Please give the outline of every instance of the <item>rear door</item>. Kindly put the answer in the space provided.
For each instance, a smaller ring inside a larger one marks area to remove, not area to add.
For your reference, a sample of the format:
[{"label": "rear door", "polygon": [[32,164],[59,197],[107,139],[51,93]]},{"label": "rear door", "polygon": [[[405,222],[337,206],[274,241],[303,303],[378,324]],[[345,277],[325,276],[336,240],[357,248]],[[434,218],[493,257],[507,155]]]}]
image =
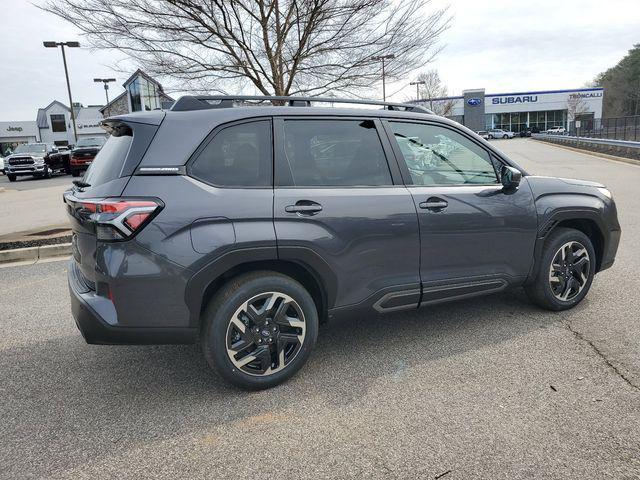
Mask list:
[{"label": "rear door", "polygon": [[389,144],[377,119],[365,118],[289,117],[274,120],[275,158],[274,221],[278,246],[279,258],[305,263],[324,276],[329,308],[361,305],[366,308],[372,305],[380,311],[416,307],[419,300],[419,237],[416,210],[408,190],[403,185],[397,164],[393,159]]},{"label": "rear door", "polygon": [[502,289],[508,285],[524,280],[531,266],[537,229],[537,219],[532,193],[524,176],[518,190],[505,192],[498,179],[499,160],[472,138],[448,125],[403,120],[384,122],[391,139],[395,139],[394,148],[418,213],[421,236],[421,256],[420,269],[423,288],[423,303]]}]

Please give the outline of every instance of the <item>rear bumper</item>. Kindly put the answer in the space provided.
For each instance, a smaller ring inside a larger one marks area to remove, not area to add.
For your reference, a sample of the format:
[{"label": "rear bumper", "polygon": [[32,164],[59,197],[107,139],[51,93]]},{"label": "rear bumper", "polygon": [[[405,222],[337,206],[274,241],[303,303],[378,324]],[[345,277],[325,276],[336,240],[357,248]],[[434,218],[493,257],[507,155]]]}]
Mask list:
[{"label": "rear bumper", "polygon": [[77,326],[86,342],[90,344],[194,344],[197,337],[197,328],[169,328],[165,327],[151,328],[125,327],[118,325],[115,317],[115,309],[109,300],[99,296],[85,285],[79,277],[79,273],[73,258],[68,264],[68,280],[71,303],[71,310]]}]

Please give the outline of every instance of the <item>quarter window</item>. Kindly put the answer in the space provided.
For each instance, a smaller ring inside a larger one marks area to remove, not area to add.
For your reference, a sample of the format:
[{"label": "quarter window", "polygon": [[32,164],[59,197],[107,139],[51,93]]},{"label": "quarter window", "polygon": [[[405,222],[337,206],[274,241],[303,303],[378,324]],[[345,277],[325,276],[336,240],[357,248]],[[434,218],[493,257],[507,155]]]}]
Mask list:
[{"label": "quarter window", "polygon": [[197,178],[213,185],[227,187],[251,187],[272,186],[272,165],[271,124],[269,120],[264,120],[231,126],[221,130],[197,156],[190,168],[190,174]]},{"label": "quarter window", "polygon": [[462,135],[452,130],[438,126],[414,123],[390,122],[393,133],[402,153],[414,185],[430,186],[437,185],[486,184],[498,183],[496,172],[488,152],[483,149]]},{"label": "quarter window", "polygon": [[284,124],[284,146],[285,156],[290,168],[295,186],[379,186],[392,184],[391,176],[383,148],[373,120],[286,120]]},{"label": "quarter window", "polygon": [[66,119],[64,114],[50,114],[52,132],[67,132],[66,123]]}]

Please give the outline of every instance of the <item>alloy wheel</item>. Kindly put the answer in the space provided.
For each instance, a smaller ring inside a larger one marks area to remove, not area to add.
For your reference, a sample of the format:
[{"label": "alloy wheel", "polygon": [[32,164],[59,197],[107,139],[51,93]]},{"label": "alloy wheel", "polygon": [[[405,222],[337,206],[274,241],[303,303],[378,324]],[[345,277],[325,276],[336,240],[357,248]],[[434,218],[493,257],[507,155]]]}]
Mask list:
[{"label": "alloy wheel", "polygon": [[554,256],[549,269],[549,281],[551,289],[555,297],[562,301],[569,301],[576,297],[584,289],[588,282],[590,273],[590,258],[587,249],[580,243],[576,241],[570,241],[561,246]]},{"label": "alloy wheel", "polygon": [[247,374],[258,376],[268,376],[280,371],[292,362],[299,352],[304,342],[306,329],[304,314],[300,306],[292,297],[280,292],[265,292],[250,298],[237,309],[229,321],[226,336],[226,347],[228,356],[235,367]]}]

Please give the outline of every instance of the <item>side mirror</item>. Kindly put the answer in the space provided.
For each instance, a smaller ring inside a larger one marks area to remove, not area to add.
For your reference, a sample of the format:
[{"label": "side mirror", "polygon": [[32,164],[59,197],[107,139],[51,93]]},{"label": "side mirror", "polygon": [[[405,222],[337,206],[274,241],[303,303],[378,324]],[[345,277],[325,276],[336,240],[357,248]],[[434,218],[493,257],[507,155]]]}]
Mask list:
[{"label": "side mirror", "polygon": [[521,181],[522,177],[522,173],[517,169],[511,166],[503,165],[501,169],[501,182],[505,190],[513,190],[517,189]]}]

